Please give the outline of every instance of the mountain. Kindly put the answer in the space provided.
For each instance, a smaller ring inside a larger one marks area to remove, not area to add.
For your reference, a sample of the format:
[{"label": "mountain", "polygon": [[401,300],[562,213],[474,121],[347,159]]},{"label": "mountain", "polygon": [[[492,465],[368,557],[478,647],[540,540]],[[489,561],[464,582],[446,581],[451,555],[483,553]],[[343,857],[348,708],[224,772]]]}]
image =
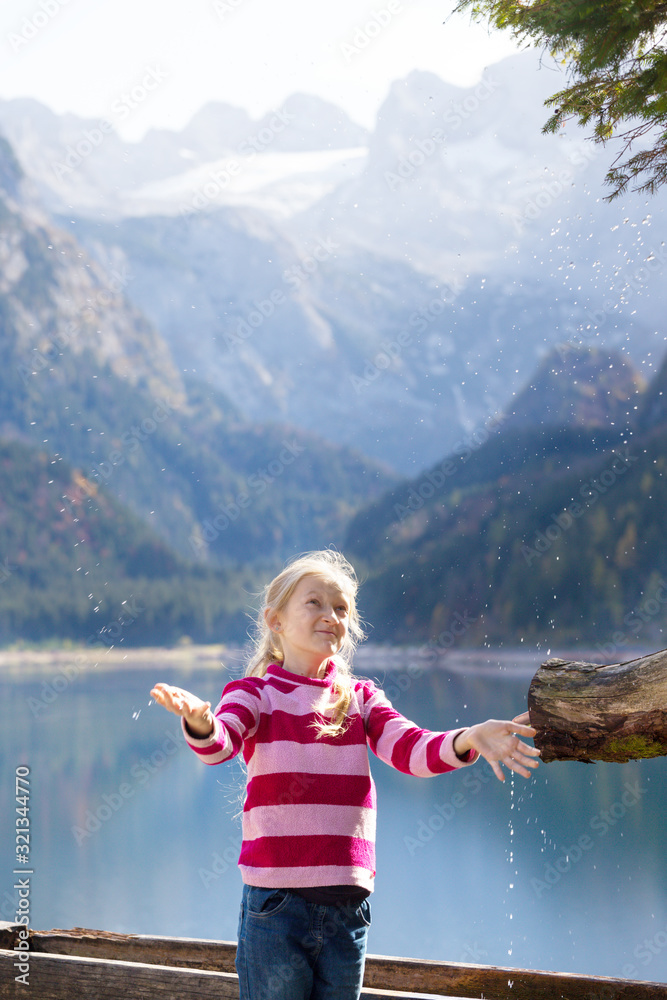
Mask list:
[{"label": "mountain", "polygon": [[[379,112],[363,171],[292,220],[291,227],[304,236],[325,230],[342,244],[377,249],[449,284],[459,301],[461,320],[470,327],[486,318],[467,292],[484,284],[476,299],[512,313],[516,293],[541,300],[538,313],[530,322],[505,326],[503,334],[544,351],[562,341],[579,340],[583,345],[626,349],[636,363],[643,362],[657,340],[655,329],[663,324],[660,295],[665,257],[662,238],[667,200],[664,190],[649,202],[630,194],[610,204],[605,199],[604,176],[615,145],[596,146],[574,125],[551,137],[540,131],[547,114],[542,102],[564,84],[563,68],[526,51],[489,67],[477,86],[463,89],[447,84],[432,73],[415,72],[394,84]],[[498,342],[496,329],[487,331],[486,359]],[[532,363],[512,385],[515,389],[531,375]]]},{"label": "mountain", "polygon": [[459,89],[431,73],[416,71],[394,83],[379,112],[363,171],[296,218],[293,225],[304,232],[327,230],[342,242],[377,248],[445,281],[466,284],[474,276],[520,284],[529,279],[545,282],[576,306],[574,279],[597,297],[607,295],[603,283],[611,261],[624,268],[633,261],[622,257],[635,242],[639,268],[649,254],[650,240],[659,248],[667,198],[663,192],[650,202],[630,196],[614,203],[605,202],[603,181],[613,143],[602,150],[573,125],[555,137],[541,133],[547,113],[543,102],[566,82],[563,67],[526,51],[488,67],[478,85]]},{"label": "mountain", "polygon": [[[562,409],[566,421],[560,426],[543,421],[530,425],[502,420],[419,477],[398,487],[357,515],[351,522],[345,549],[366,573],[363,612],[374,625],[374,637],[380,641],[431,642],[434,648],[522,640],[543,643],[584,641],[598,644],[606,657],[622,656],[624,646],[658,641],[667,619],[662,603],[656,598],[667,574],[667,548],[663,528],[667,483],[667,423],[645,421],[644,405],[664,391],[665,369],[645,391],[638,382],[632,395],[633,374],[617,359],[610,376],[605,373],[596,393],[605,405],[609,396],[618,398],[617,421],[609,420],[600,428],[596,413],[580,409],[579,375],[600,363],[599,355],[580,356],[578,370],[571,369],[569,390],[562,375],[560,385],[571,406]],[[544,369],[530,382],[538,387],[545,379]]]},{"label": "mountain", "polygon": [[661,641],[665,620],[663,605],[655,600],[667,572],[667,563],[662,526],[665,472],[663,457],[667,440],[664,432],[642,441],[639,453],[619,443],[577,463],[558,476],[538,465],[529,479],[520,473],[444,504],[430,516],[414,514],[390,557],[368,564],[363,610],[374,626],[373,637],[380,641],[429,642],[444,650],[458,644],[477,645],[530,641],[550,646],[556,643],[585,642],[606,646],[607,663],[621,660],[624,647]]},{"label": "mountain", "polygon": [[[146,568],[161,567],[152,584],[164,614],[172,598],[173,573],[224,575],[228,595],[242,564],[260,575],[298,549],[341,543],[368,572],[367,603],[379,637],[421,639],[466,620],[465,641],[499,641],[508,635],[545,636],[553,621],[562,636],[621,630],[629,608],[650,591],[664,567],[661,529],[664,369],[654,375],[655,358],[663,355],[664,192],[648,203],[631,195],[607,204],[602,183],[606,159],[576,131],[541,136],[542,97],[558,85],[551,69],[539,76],[526,53],[490,68],[477,86],[461,90],[420,72],[394,84],[370,136],[332,106],[299,94],[259,122],[227,105],[209,105],[180,134],[157,130],[135,145],[122,142],[109,122],[54,115],[33,102],[1,102],[0,126],[16,145],[0,142],[0,441],[31,453],[12,460],[37,482],[31,448],[121,506],[108,518],[142,521]],[[120,557],[109,567],[122,581],[136,578]]]},{"label": "mountain", "polygon": [[220,641],[220,635],[242,642],[246,632],[243,595],[258,582],[252,570],[215,570],[193,566],[175,556],[168,546],[102,488],[47,452],[16,442],[0,442],[0,550],[4,555],[0,573],[0,644],[22,638],[33,640],[68,639],[102,648],[118,645],[170,643],[186,635],[201,642]]},{"label": "mountain", "polygon": [[645,382],[626,357],[617,352],[582,348],[576,345],[564,345],[545,357],[527,386],[515,396],[503,423],[503,431],[538,428],[546,425],[578,427],[628,427],[636,417],[636,410],[646,386]]},{"label": "mountain", "polygon": [[218,179],[218,189],[203,195],[208,206],[233,198],[238,179],[243,180],[241,202],[247,204],[247,179],[251,179],[250,190],[294,177],[295,184],[314,183],[316,197],[322,194],[322,181],[314,178],[326,165],[345,160],[347,152],[366,146],[369,134],[331,103],[306,94],[294,94],[279,108],[255,121],[244,110],[216,101],[203,106],[180,133],[164,129],[151,129],[139,143],[127,143],[116,133],[115,124],[127,115],[127,107],[110,108],[108,117],[84,119],[72,114],[57,115],[33,99],[0,100],[0,130],[15,150],[45,205],[52,213],[81,214],[97,217],[174,213],[187,208],[193,186],[207,184],[216,188],[215,175],[226,172],[226,179]]},{"label": "mountain", "polygon": [[[63,458],[87,480],[104,486],[184,558],[231,564],[244,559],[273,564],[299,549],[339,542],[350,513],[365,499],[394,480],[390,472],[353,449],[324,441],[313,433],[274,419],[270,425],[243,420],[235,406],[221,393],[178,367],[164,338],[125,295],[133,277],[121,261],[105,269],[87,254],[71,233],[63,232],[44,213],[6,143],[0,146],[0,251],[4,257],[0,282],[0,437],[39,447],[57,460]],[[213,529],[206,525],[223,524],[226,509],[235,510],[239,510],[227,525]]]},{"label": "mountain", "polygon": [[[140,312],[123,294],[129,278],[126,271],[116,270],[106,272],[84,253],[72,237],[55,227],[34,197],[10,146],[3,140],[0,144],[0,199],[3,265],[0,289],[3,321],[11,328],[4,331],[3,348],[16,350],[17,365],[11,372],[5,371],[3,375],[29,382],[33,366],[43,369],[47,360],[66,354],[74,359],[86,352],[97,366],[105,366],[134,386],[144,385],[157,395],[170,395],[177,406],[184,398],[182,381],[166,345]],[[55,379],[61,381],[59,367],[51,371]]]},{"label": "mountain", "polygon": [[638,409],[636,422],[639,429],[647,431],[658,429],[667,423],[667,356],[655,374],[642,397]]},{"label": "mountain", "polygon": [[[397,469],[414,469],[423,465],[425,455],[437,454],[447,447],[448,427],[459,424],[461,408],[470,407],[469,420],[487,414],[494,405],[486,400],[490,392],[462,388],[460,383],[470,381],[467,357],[474,344],[470,337],[464,356],[458,356],[459,338],[450,337],[449,322],[453,311],[441,287],[404,265],[367,254],[350,256],[325,238],[305,256],[275,228],[275,224],[249,210],[227,208],[186,218],[155,217],[105,224],[79,218],[75,227],[79,238],[96,259],[127,270],[133,277],[128,293],[164,335],[180,367],[194,372],[225,393],[247,420],[264,421],[279,419],[314,431],[330,441],[354,447]],[[494,387],[497,406],[501,397],[499,384]]]},{"label": "mountain", "polygon": [[[551,350],[567,345],[621,351],[649,376],[652,356],[662,352],[665,192],[648,201],[629,194],[609,205],[602,179],[614,144],[601,149],[570,126],[554,137],[542,135],[543,100],[563,82],[560,68],[527,51],[490,67],[476,86],[457,88],[429,73],[416,72],[393,84],[370,135],[336,108],[308,95],[294,95],[259,122],[227,105],[209,104],[180,132],[154,131],[132,145],[97,123],[53,114],[31,102],[0,101],[0,128],[13,140],[19,160],[59,226],[72,232],[104,270],[125,268],[131,276],[124,293],[162,333],[177,364],[224,394],[243,419],[264,422],[278,417],[340,445],[357,447],[406,476],[426,468],[501,409]],[[71,167],[54,171],[70,149]]]}]

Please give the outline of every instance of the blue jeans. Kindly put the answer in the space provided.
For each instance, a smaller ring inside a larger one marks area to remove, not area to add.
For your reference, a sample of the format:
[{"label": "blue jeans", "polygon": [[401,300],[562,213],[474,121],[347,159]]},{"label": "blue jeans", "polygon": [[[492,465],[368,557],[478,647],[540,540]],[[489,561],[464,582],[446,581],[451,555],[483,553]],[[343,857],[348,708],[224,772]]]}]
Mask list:
[{"label": "blue jeans", "polygon": [[367,899],[360,904],[340,905],[322,905],[308,902],[301,896],[283,889],[265,889],[244,885],[239,924],[236,967],[239,978],[240,1000],[358,1000],[362,985],[368,928],[370,924],[370,905]]}]

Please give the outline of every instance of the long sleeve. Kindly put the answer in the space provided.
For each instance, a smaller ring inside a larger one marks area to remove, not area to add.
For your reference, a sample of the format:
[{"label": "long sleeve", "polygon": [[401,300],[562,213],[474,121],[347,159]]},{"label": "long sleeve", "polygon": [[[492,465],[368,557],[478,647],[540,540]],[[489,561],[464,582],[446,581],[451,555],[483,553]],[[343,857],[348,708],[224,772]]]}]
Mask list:
[{"label": "long sleeve", "polygon": [[478,756],[476,752],[464,760],[456,756],[453,746],[454,739],[465,727],[449,731],[437,732],[422,729],[395,710],[382,690],[378,689],[371,680],[360,684],[368,746],[381,760],[403,773],[423,777],[445,773],[474,762]]},{"label": "long sleeve", "polygon": [[202,761],[210,765],[225,761],[242,751],[248,774],[242,820],[243,836],[239,865],[245,883],[266,887],[309,887],[327,885],[352,885],[373,889],[375,870],[376,792],[369,761],[368,746],[390,765],[411,774],[429,777],[467,764],[455,756],[452,745],[456,733],[434,733],[421,729],[395,711],[385,696],[371,681],[354,679],[347,727],[340,735],[319,737],[314,724],[326,716],[336,699],[332,689],[337,667],[332,659],[324,678],[310,678],[292,673],[273,663],[262,678],[250,677],[227,684],[214,714],[214,732],[202,741],[185,732],[187,742]]},{"label": "long sleeve", "polygon": [[234,757],[242,750],[245,740],[255,732],[259,723],[261,711],[261,688],[252,677],[241,680],[233,681],[225,686],[221,699],[214,712],[214,730],[208,737],[201,739],[194,737],[188,730],[183,719],[182,726],[186,741],[204,763],[211,765],[220,763]]}]

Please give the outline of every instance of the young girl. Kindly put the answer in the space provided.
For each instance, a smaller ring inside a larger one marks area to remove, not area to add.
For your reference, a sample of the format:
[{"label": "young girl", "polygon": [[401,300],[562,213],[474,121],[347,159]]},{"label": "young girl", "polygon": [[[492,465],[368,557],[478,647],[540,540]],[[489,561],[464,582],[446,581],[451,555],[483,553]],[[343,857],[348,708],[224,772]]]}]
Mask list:
[{"label": "young girl", "polygon": [[413,776],[434,776],[474,762],[481,755],[489,761],[498,779],[505,780],[500,764],[528,778],[540,752],[519,739],[536,735],[525,714],[511,721],[491,721],[447,732],[426,732],[399,714],[373,682],[351,675],[350,656],[362,635],[356,604],[357,582],[353,568],[339,553],[327,550],[308,554],[290,563],[266,589],[255,651],[244,678],[226,684],[218,708],[179,688],[160,683],[150,692],[157,702],[181,717],[186,741],[206,764],[219,764],[242,751],[248,772],[239,863],[244,883],[236,960],[241,1000],[357,1000],[361,990],[375,866],[375,786],[370,773],[367,747],[388,764]]}]

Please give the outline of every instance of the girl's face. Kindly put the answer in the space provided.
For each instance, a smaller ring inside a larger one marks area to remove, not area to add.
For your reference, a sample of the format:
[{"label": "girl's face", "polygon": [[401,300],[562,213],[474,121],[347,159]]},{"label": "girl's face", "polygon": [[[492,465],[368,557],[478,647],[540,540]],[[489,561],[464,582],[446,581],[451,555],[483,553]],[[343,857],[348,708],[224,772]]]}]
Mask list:
[{"label": "girl's face", "polygon": [[301,578],[283,610],[275,612],[268,608],[265,616],[270,628],[278,633],[284,654],[284,668],[292,672],[314,677],[323,675],[329,658],[340,649],[347,634],[350,605],[349,596],[345,594],[333,580],[313,575],[308,575]]}]

